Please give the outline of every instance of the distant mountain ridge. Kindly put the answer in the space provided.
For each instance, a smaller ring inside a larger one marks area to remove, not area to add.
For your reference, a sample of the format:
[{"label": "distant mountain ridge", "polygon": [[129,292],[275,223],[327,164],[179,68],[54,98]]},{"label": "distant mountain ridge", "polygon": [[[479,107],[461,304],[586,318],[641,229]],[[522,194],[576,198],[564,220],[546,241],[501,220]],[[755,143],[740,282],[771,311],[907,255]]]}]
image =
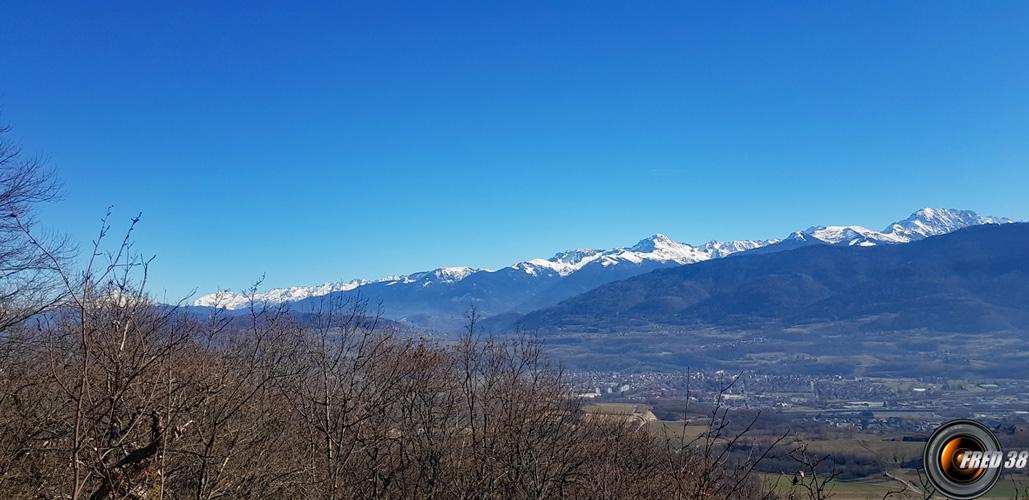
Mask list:
[{"label": "distant mountain ridge", "polygon": [[679,242],[659,233],[644,239],[631,246],[612,249],[578,249],[560,252],[547,259],[531,259],[497,270],[479,269],[467,267],[445,267],[404,276],[394,276],[372,281],[358,280],[307,287],[282,288],[250,294],[223,291],[202,296],[195,301],[194,306],[225,308],[231,310],[243,308],[253,299],[258,302],[289,303],[300,310],[315,310],[322,297],[333,295],[359,295],[373,302],[381,302],[388,318],[408,321],[417,325],[438,328],[452,328],[470,305],[475,304],[483,314],[524,313],[551,305],[604,284],[659,269],[723,258],[731,255],[759,252],[775,252],[808,245],[863,246],[905,243],[975,225],[1012,222],[1005,218],[979,216],[972,211],[926,208],[916,212],[906,219],[892,224],[880,232],[857,226],[818,226],[794,233],[782,240],[739,240],[724,242],[713,241],[697,245]]},{"label": "distant mountain ridge", "polygon": [[786,252],[750,255],[656,271],[603,286],[517,319],[520,327],[578,331],[641,331],[672,327],[707,328],[739,330],[792,329],[838,333],[849,331],[883,332],[918,329],[934,332],[968,333],[998,331],[1029,333],[1029,223],[977,226],[930,238],[922,237],[908,245],[884,245],[865,248],[860,245],[817,245]]},{"label": "distant mountain ridge", "polygon": [[803,239],[803,237],[813,237],[832,245],[851,245],[872,246],[878,244],[886,244],[907,243],[925,238],[949,233],[959,229],[977,225],[1011,223],[1011,219],[1001,217],[981,216],[970,210],[960,210],[925,208],[915,212],[906,219],[892,224],[882,231],[876,231],[860,226],[814,226],[800,233],[793,233],[787,239]]}]

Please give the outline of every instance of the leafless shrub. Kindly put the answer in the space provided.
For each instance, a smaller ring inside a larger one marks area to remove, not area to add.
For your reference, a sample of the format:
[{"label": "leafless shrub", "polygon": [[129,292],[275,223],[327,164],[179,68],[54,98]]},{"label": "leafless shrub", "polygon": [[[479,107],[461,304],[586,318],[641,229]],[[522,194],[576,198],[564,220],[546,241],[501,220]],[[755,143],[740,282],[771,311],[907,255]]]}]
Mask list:
[{"label": "leafless shrub", "polygon": [[18,145],[9,139],[10,129],[0,125],[0,336],[6,330],[43,311],[60,300],[64,288],[53,264],[54,259],[64,260],[68,255],[68,245],[63,239],[30,234],[27,229],[35,226],[35,209],[40,204],[54,199],[58,193],[58,186],[40,159],[26,156]]},{"label": "leafless shrub", "polygon": [[[148,262],[134,256],[126,239],[102,271],[81,273],[64,307],[20,333],[18,348],[2,373],[0,423],[0,492],[16,496],[116,498],[215,497],[610,498],[643,495],[665,498],[759,498],[771,496],[751,476],[755,461],[730,462],[728,453],[748,431],[728,436],[725,425],[713,423],[701,442],[661,443],[641,426],[585,417],[558,368],[548,362],[540,342],[530,336],[504,340],[477,335],[473,312],[467,334],[453,347],[400,337],[361,300],[342,302],[330,298],[315,319],[302,321],[282,308],[253,303],[244,319],[216,312],[205,319],[150,302],[142,291]],[[718,406],[711,422],[725,421],[728,412]]]},{"label": "leafless shrub", "polygon": [[[800,498],[814,500],[831,499],[833,486],[832,482],[837,476],[839,472],[830,455],[818,455],[810,453],[806,444],[800,444],[786,454],[798,465],[798,470],[791,479],[791,486],[788,497],[789,499]],[[823,463],[829,465],[828,472],[824,471]]]},{"label": "leafless shrub", "polygon": [[[60,246],[35,234],[28,207],[52,194],[37,164],[17,164],[21,176],[0,177],[0,207],[13,215],[0,231],[18,235],[23,253],[1,254],[10,264],[32,263],[0,278],[0,330],[0,496],[55,498],[380,498],[623,498],[631,496],[690,499],[770,498],[754,476],[755,466],[777,442],[743,460],[730,458],[757,420],[738,432],[728,432],[729,413],[720,396],[701,440],[659,440],[642,425],[587,417],[559,368],[548,361],[541,342],[532,336],[499,339],[479,334],[477,311],[470,310],[465,335],[452,345],[402,337],[365,299],[343,301],[329,295],[316,315],[301,315],[253,299],[243,315],[218,310],[206,315],[152,302],[145,292],[150,261],[134,249],[131,236],[139,217],[132,218],[124,237],[105,252],[111,227],[106,216],[82,271],[71,271]],[[0,156],[8,164],[18,155],[9,151]]]}]

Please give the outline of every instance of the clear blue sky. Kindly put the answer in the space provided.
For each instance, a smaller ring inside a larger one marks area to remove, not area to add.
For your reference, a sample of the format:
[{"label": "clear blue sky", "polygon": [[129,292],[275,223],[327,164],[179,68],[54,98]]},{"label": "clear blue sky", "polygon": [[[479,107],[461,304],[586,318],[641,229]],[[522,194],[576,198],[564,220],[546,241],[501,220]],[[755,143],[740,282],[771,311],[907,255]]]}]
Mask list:
[{"label": "clear blue sky", "polygon": [[142,210],[138,248],[157,255],[151,280],[158,295],[243,287],[265,272],[268,287],[405,273],[446,265],[497,267],[571,247],[626,245],[657,231],[684,241],[777,237],[812,224],[855,223],[878,228],[923,206],[955,207],[1026,220],[1029,212],[1029,2],[850,2],[693,4],[589,1],[577,2],[331,2],[271,8],[248,2],[88,3],[6,2],[0,19],[0,110],[27,150],[48,157],[65,185],[65,198],[42,212],[49,226],[87,243],[108,204],[119,223]]}]

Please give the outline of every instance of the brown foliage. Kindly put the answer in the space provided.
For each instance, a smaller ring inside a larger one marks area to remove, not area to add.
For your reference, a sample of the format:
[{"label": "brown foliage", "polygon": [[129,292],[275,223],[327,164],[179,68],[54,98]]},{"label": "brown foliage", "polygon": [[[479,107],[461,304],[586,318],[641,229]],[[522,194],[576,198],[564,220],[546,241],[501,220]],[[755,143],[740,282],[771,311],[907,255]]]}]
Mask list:
[{"label": "brown foliage", "polygon": [[[1,255],[30,256],[34,267],[18,271],[39,279],[32,288],[0,287],[10,293],[0,314],[0,497],[103,498],[621,498],[639,496],[661,498],[718,499],[771,497],[750,475],[758,458],[731,461],[729,452],[746,433],[724,436],[725,426],[714,424],[699,443],[659,442],[640,426],[584,417],[560,370],[548,363],[540,342],[528,337],[503,340],[479,336],[475,309],[470,310],[467,332],[457,343],[438,343],[401,337],[362,301],[340,302],[328,299],[314,321],[253,301],[244,317],[219,311],[206,317],[152,302],[144,292],[149,262],[133,251],[129,232],[112,252],[99,251],[109,229],[105,220],[84,271],[70,272],[62,255],[35,236],[23,207],[48,193],[28,169],[30,189],[0,208],[12,210],[13,226],[0,226],[0,232],[19,230],[20,251]],[[725,413],[717,406],[712,422],[725,422]],[[11,154],[0,145],[0,160],[10,162]],[[41,315],[50,303],[60,299],[58,306]]]},{"label": "brown foliage", "polygon": [[362,302],[327,304],[316,325],[301,324],[284,310],[254,305],[244,324],[218,314],[202,320],[169,308],[154,306],[121,275],[101,286],[83,285],[75,295],[79,300],[4,343],[5,362],[0,388],[0,491],[6,496],[118,498],[214,497],[613,498],[642,495],[665,498],[737,498],[762,496],[744,464],[732,464],[697,447],[666,446],[636,426],[584,417],[557,369],[548,363],[539,342],[526,338],[505,341],[479,337],[473,330],[454,346],[401,338],[377,321]]}]

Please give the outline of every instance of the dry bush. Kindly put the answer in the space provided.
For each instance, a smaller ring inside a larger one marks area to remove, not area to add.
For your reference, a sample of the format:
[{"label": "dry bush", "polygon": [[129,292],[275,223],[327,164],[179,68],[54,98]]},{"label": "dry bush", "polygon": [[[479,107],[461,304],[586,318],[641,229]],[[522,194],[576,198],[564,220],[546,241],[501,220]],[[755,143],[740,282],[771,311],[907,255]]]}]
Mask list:
[{"label": "dry bush", "polygon": [[721,436],[716,426],[705,443],[684,447],[659,442],[635,425],[584,417],[558,371],[548,363],[539,342],[529,338],[502,341],[470,334],[451,347],[397,337],[359,302],[331,305],[312,326],[299,321],[283,310],[254,306],[245,320],[215,314],[205,320],[153,303],[120,276],[99,287],[83,286],[69,305],[6,340],[8,347],[0,384],[0,447],[0,490],[7,496],[122,498],[192,497],[439,498],[619,498],[644,495],[665,498],[750,498],[767,496],[750,476],[753,463],[733,464],[724,458],[738,437]]},{"label": "dry bush", "polygon": [[480,336],[476,310],[469,312],[467,331],[458,342],[443,344],[403,337],[363,300],[342,301],[328,296],[317,315],[300,315],[252,300],[244,315],[215,310],[210,314],[154,303],[145,292],[149,263],[130,243],[134,218],[123,240],[103,252],[110,228],[105,217],[83,270],[70,270],[62,243],[35,235],[31,206],[52,196],[54,188],[37,162],[19,160],[18,151],[0,141],[0,210],[11,213],[0,226],[0,399],[0,497],[79,498],[607,498],[643,497],[693,499],[768,498],[752,474],[763,454],[741,460],[730,458],[750,430],[730,434],[726,410],[717,404],[701,441],[657,440],[638,425],[586,418],[559,368],[549,363],[540,340],[526,336],[502,339]]},{"label": "dry bush", "polygon": [[40,159],[26,156],[17,144],[9,139],[10,129],[0,125],[0,337],[6,331],[50,307],[62,298],[63,283],[53,264],[55,259],[65,260],[69,253],[68,245],[62,238],[41,236],[39,231],[30,234],[26,229],[35,227],[35,213],[37,206],[55,198],[58,193],[58,187]]},{"label": "dry bush", "polygon": [[0,490],[7,496],[126,498],[190,497],[425,498],[618,498],[644,495],[663,498],[767,498],[750,475],[754,463],[731,463],[724,458],[739,436],[722,436],[718,427],[711,428],[710,441],[683,447],[657,441],[638,426],[584,417],[558,370],[548,363],[540,343],[530,337],[504,340],[478,337],[474,330],[451,347],[398,337],[360,301],[329,304],[314,322],[301,321],[281,309],[254,305],[245,318],[215,314],[205,319],[151,303],[122,276],[101,287],[84,287],[93,300],[80,300],[19,334],[16,362],[6,364],[0,389],[6,402],[0,411],[3,438],[0,459]]}]

